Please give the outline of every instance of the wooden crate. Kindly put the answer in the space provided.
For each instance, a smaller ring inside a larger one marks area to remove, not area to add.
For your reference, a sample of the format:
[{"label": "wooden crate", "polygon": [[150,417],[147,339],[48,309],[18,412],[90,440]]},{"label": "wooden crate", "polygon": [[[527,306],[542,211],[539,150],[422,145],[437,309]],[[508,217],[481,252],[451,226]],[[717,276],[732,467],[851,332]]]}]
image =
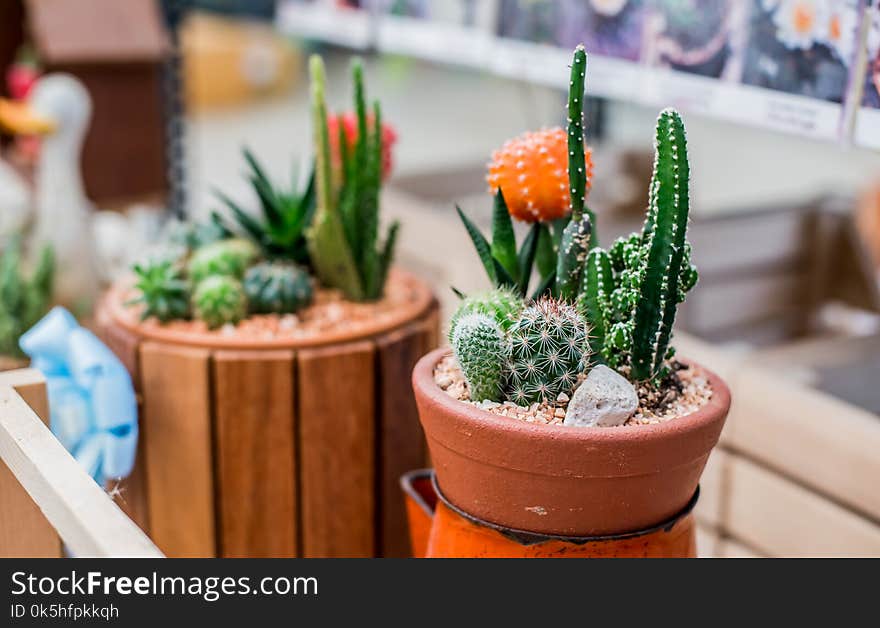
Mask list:
[{"label": "wooden crate", "polygon": [[409,554],[404,507],[398,484],[401,473],[424,466],[426,451],[409,380],[415,361],[439,342],[437,304],[426,285],[400,270],[395,275],[412,284],[414,305],[389,323],[358,336],[288,344],[269,344],[259,349],[228,346],[193,346],[172,342],[170,336],[124,325],[116,314],[120,302],[111,291],[98,310],[99,333],[130,370],[142,402],[141,427],[142,452],[133,475],[123,485],[124,506],[168,556],[271,557],[287,556],[320,557],[405,556]]}]

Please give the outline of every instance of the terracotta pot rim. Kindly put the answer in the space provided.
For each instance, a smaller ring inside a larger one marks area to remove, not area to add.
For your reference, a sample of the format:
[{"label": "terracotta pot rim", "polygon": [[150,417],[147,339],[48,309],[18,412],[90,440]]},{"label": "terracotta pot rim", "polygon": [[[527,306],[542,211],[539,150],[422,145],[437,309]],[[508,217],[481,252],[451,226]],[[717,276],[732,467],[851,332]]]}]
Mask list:
[{"label": "terracotta pot rim", "polygon": [[434,350],[422,357],[414,368],[413,383],[421,389],[427,397],[451,413],[463,415],[488,427],[497,427],[539,437],[548,436],[569,440],[613,442],[631,439],[635,436],[643,437],[647,435],[661,437],[671,432],[670,426],[675,426],[675,433],[684,427],[695,428],[715,421],[720,410],[725,416],[730,404],[730,392],[719,376],[703,366],[685,358],[677,358],[684,364],[697,367],[706,374],[712,389],[712,397],[707,403],[696,411],[686,415],[658,423],[648,424],[626,425],[614,427],[578,427],[550,424],[532,423],[488,412],[468,403],[455,399],[444,391],[436,384],[433,374],[435,368],[441,359],[451,354],[451,349],[446,347]]},{"label": "terracotta pot rim", "polygon": [[193,347],[217,349],[252,350],[300,349],[327,346],[370,339],[400,328],[424,315],[435,300],[429,285],[410,272],[394,267],[390,271],[388,280],[407,284],[414,292],[413,300],[396,310],[394,314],[380,324],[373,323],[360,326],[353,330],[341,332],[330,332],[302,338],[243,339],[202,332],[185,332],[160,326],[146,326],[127,314],[124,299],[125,293],[129,288],[125,281],[118,281],[110,288],[102,299],[99,308],[104,309],[115,324],[142,339]]},{"label": "terracotta pot rim", "polygon": [[635,477],[683,467],[702,457],[716,442],[730,405],[729,389],[718,376],[701,366],[714,391],[710,401],[693,413],[657,424],[610,427],[579,427],[530,423],[513,418],[496,415],[452,398],[435,383],[433,375],[434,367],[451,350],[444,348],[429,353],[418,362],[413,372],[413,384],[419,397],[443,417],[444,429],[425,429],[435,446],[454,451],[457,455],[483,465],[537,475],[561,477]]}]

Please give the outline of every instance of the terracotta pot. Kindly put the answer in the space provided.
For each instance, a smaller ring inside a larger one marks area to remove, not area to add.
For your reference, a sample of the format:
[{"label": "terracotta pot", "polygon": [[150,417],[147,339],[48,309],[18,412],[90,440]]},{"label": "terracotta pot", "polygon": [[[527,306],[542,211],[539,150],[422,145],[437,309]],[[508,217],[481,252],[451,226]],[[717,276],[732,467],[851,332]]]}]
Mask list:
[{"label": "terracotta pot", "polygon": [[129,369],[141,401],[139,454],[134,473],[122,483],[123,507],[168,556],[276,557],[285,556],[404,556],[409,554],[404,505],[397,483],[402,472],[424,464],[427,455],[412,393],[404,383],[418,358],[437,344],[439,323],[437,305],[429,286],[412,275],[395,269],[388,282],[396,291],[411,295],[405,305],[352,329],[333,329],[304,338],[238,338],[217,333],[185,331],[149,322],[141,325],[132,309],[123,306],[128,297],[123,284],[108,291],[97,310],[98,333]]},{"label": "terracotta pot", "polygon": [[714,391],[711,400],[697,412],[659,424],[602,428],[580,428],[534,424],[492,414],[453,399],[437,386],[432,375],[436,365],[449,351],[441,349],[424,356],[414,368],[413,383],[420,419],[427,438],[440,490],[453,505],[477,518],[501,526],[538,533],[572,536],[597,536],[643,530],[667,520],[683,510],[694,495],[709,453],[717,442],[730,405],[729,389],[716,375],[704,369]]}]

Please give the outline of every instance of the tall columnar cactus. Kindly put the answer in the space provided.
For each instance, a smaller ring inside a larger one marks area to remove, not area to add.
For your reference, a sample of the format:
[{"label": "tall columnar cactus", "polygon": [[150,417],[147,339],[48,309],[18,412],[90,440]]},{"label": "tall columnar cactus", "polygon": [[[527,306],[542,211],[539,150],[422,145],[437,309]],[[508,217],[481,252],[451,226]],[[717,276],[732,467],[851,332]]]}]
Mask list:
[{"label": "tall columnar cactus", "polygon": [[398,227],[396,222],[392,224],[382,245],[378,246],[380,192],[382,180],[383,142],[381,110],[377,101],[373,105],[372,116],[368,115],[364,90],[362,65],[358,60],[352,65],[358,133],[353,150],[349,150],[350,143],[343,123],[338,125],[339,141],[339,163],[334,163],[329,134],[328,117],[325,99],[325,74],[323,61],[316,55],[310,59],[313,123],[315,136],[317,205],[314,220],[306,235],[311,262],[318,277],[324,285],[339,289],[349,298],[356,301],[373,300],[382,296],[393,253]]},{"label": "tall columnar cactus", "polygon": [[44,248],[37,265],[30,277],[26,277],[23,269],[20,242],[18,238],[12,238],[0,258],[0,355],[9,355],[20,356],[21,352],[18,343],[19,337],[39,320],[47,311],[50,303],[54,273],[54,257],[51,247]]},{"label": "tall columnar cactus", "polygon": [[508,372],[507,396],[510,400],[521,405],[547,400],[554,401],[560,393],[570,394],[577,381],[578,374],[587,366],[589,355],[587,343],[588,326],[586,321],[574,306],[549,298],[543,298],[524,309],[518,320],[509,330],[511,350]]},{"label": "tall columnar cactus", "polygon": [[616,368],[628,367],[630,379],[638,381],[655,379],[662,374],[664,361],[673,355],[669,343],[677,307],[697,281],[697,273],[690,261],[690,247],[686,240],[689,205],[689,167],[684,126],[678,113],[668,108],[660,114],[657,124],[654,174],[650,185],[648,213],[642,233],[618,239],[609,251],[593,248],[588,257],[578,304],[580,309],[593,324],[591,348],[599,359]]},{"label": "tall columnar cactus", "polygon": [[492,316],[477,312],[470,312],[462,315],[456,320],[451,332],[451,343],[456,357],[468,384],[471,399],[475,401],[500,401],[503,391],[505,366],[509,352],[509,346],[501,326]]}]

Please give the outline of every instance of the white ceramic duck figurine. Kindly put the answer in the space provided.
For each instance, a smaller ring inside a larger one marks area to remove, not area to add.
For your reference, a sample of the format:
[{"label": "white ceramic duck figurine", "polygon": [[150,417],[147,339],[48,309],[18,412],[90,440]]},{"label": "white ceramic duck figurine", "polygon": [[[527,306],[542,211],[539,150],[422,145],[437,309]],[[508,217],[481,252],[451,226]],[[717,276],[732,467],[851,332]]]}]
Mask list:
[{"label": "white ceramic duck figurine", "polygon": [[81,150],[91,117],[92,105],[88,91],[76,78],[67,74],[50,74],[38,80],[25,103],[0,102],[0,123],[14,133],[43,135],[35,176],[34,205],[36,212],[32,238],[39,244],[46,243],[53,245],[56,261],[56,300],[78,309],[88,308],[97,294],[99,286],[91,223],[92,207],[85,195],[80,165]]},{"label": "white ceramic duck figurine", "polygon": [[31,193],[28,185],[12,166],[0,159],[0,250],[10,237],[22,231],[31,214]]}]

